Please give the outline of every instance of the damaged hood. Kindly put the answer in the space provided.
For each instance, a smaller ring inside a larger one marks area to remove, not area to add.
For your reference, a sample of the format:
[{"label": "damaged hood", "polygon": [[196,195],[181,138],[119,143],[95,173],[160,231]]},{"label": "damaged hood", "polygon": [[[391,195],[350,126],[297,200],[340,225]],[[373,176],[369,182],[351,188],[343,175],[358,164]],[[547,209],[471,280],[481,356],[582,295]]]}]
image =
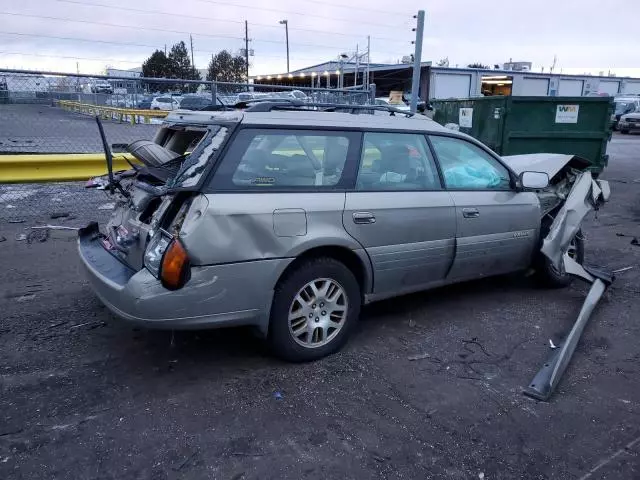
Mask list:
[{"label": "damaged hood", "polygon": [[569,164],[579,169],[583,169],[589,166],[589,162],[580,157],[574,155],[543,153],[529,154],[506,156],[501,157],[505,163],[518,175],[524,171],[534,171],[547,173],[550,180],[564,167]]}]

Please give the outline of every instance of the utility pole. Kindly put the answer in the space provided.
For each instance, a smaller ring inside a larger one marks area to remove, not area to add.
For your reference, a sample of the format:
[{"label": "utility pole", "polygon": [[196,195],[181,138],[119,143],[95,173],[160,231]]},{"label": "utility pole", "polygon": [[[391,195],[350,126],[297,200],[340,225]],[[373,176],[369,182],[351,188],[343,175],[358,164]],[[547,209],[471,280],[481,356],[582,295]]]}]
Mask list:
[{"label": "utility pole", "polygon": [[191,55],[191,59],[192,67],[195,74],[196,67],[195,66],[193,48],[193,41],[191,33],[190,35],[190,43]]},{"label": "utility pole", "polygon": [[414,42],[415,47],[411,97],[410,108],[411,113],[416,113],[419,91],[421,68],[421,60],[424,26],[424,20],[425,14],[424,10],[419,10],[417,16],[414,16],[417,20],[416,28],[412,29],[416,32],[416,38]]},{"label": "utility pole", "polygon": [[369,88],[370,78],[370,36],[367,36],[367,57],[366,78],[366,83],[364,82],[368,89]]},{"label": "utility pole", "polygon": [[164,51],[166,57],[167,54],[167,47],[165,43],[164,45]]},{"label": "utility pole", "polygon": [[287,73],[291,72],[290,71],[289,51],[289,47],[288,26],[288,21],[289,20],[285,19],[278,22],[281,24],[285,25],[286,43],[287,64]]},{"label": "utility pole", "polygon": [[359,70],[359,59],[360,61],[359,54],[359,48],[358,43],[356,46],[355,63],[354,81],[353,86],[357,86]]},{"label": "utility pole", "polygon": [[249,50],[248,45],[249,47],[248,27],[248,23],[245,19],[245,50],[246,72],[246,82],[248,85],[249,81]]}]

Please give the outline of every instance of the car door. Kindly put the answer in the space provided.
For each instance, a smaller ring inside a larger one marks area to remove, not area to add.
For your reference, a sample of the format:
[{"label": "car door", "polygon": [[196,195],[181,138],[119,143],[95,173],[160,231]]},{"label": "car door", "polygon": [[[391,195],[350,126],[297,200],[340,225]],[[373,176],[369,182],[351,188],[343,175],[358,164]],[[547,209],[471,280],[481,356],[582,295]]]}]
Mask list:
[{"label": "car door", "polygon": [[472,142],[465,139],[446,136],[430,135],[430,141],[441,169],[446,188],[451,195],[455,207],[456,229],[456,256],[447,280],[456,281],[516,271],[528,267],[538,243],[540,223],[540,208],[538,198],[534,192],[518,192],[513,187],[509,171],[491,152]]},{"label": "car door", "polygon": [[343,221],[346,231],[363,246],[371,259],[374,273],[374,294],[391,294],[421,289],[430,284],[442,282],[453,260],[455,231],[455,208],[450,194],[443,190],[433,158],[424,136],[420,134],[366,132],[364,136],[355,190],[346,193]]}]

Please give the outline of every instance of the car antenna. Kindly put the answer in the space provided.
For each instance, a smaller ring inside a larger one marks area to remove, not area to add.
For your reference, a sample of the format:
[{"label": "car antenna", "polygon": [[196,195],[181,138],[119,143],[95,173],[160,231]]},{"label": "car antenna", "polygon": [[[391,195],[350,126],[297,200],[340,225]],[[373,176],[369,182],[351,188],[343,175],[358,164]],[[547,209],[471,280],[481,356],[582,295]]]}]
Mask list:
[{"label": "car antenna", "polygon": [[130,196],[128,192],[124,190],[120,183],[115,178],[113,172],[113,160],[112,153],[109,147],[100,117],[97,114],[95,118],[97,123],[105,155],[107,166],[109,182],[108,186],[111,193],[114,194],[114,188],[117,188],[118,190],[124,197],[129,198]]}]

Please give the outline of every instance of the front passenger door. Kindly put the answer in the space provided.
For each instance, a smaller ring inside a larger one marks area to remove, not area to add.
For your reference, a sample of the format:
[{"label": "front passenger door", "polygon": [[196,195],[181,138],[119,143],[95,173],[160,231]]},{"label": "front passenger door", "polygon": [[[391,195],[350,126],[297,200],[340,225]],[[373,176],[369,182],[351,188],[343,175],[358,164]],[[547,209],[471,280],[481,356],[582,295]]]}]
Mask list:
[{"label": "front passenger door", "polygon": [[347,191],[343,220],[345,230],[363,246],[371,259],[374,272],[374,294],[387,295],[413,291],[442,282],[453,261],[455,226],[454,206],[450,194],[443,190],[436,166],[424,135],[387,132],[366,132],[364,136],[363,146],[355,191]]},{"label": "front passenger door", "polygon": [[519,192],[512,188],[508,169],[490,153],[474,143],[461,138],[432,135],[430,140],[442,171],[446,189],[450,192],[455,206],[456,228],[456,252],[454,264],[446,280],[458,281],[505,273],[523,269],[529,267],[534,249],[537,248],[540,224],[540,208],[537,196],[532,192]]}]

